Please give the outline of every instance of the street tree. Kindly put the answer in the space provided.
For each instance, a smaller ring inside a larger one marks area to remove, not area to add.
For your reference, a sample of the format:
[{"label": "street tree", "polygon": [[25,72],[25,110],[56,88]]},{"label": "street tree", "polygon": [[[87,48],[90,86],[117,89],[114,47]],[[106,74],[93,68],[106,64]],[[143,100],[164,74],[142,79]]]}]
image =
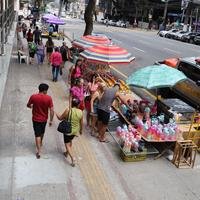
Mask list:
[{"label": "street tree", "polygon": [[86,26],[85,25],[85,30],[83,35],[91,35],[91,34],[93,30],[93,16],[95,12],[96,0],[89,0],[88,4],[85,10],[84,18]]}]

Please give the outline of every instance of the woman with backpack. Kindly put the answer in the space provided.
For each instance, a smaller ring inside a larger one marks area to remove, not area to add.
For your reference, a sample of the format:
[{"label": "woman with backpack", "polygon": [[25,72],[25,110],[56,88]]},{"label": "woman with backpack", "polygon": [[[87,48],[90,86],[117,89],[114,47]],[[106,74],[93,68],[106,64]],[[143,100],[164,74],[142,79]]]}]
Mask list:
[{"label": "woman with backpack", "polygon": [[37,50],[37,47],[35,43],[33,42],[29,42],[28,45],[29,52],[29,56],[30,60],[29,59],[29,64],[32,64],[34,60],[35,54]]},{"label": "woman with backpack", "polygon": [[45,46],[46,46],[46,52],[48,64],[50,64],[50,58],[53,51],[54,45],[54,44],[51,37],[49,36]]}]

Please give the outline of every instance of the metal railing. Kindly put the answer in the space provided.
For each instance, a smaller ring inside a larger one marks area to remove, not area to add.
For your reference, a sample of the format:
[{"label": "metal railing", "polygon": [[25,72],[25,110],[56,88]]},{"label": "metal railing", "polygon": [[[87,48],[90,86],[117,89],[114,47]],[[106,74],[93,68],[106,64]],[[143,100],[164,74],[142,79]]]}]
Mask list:
[{"label": "metal railing", "polygon": [[0,55],[4,55],[5,53],[5,43],[7,42],[9,33],[10,33],[11,27],[15,16],[14,7],[14,1],[12,0],[1,0],[0,11]]}]

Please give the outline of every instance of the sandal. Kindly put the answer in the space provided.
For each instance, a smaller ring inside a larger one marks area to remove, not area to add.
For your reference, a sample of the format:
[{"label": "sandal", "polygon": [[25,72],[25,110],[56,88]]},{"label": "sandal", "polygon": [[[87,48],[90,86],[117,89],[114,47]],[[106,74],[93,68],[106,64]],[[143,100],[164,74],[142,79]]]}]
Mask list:
[{"label": "sandal", "polygon": [[71,163],[71,166],[74,167],[75,167],[75,163]]},{"label": "sandal", "polygon": [[106,139],[103,140],[99,139],[100,142],[109,143],[110,141]]},{"label": "sandal", "polygon": [[39,157],[41,157],[39,153],[36,153],[36,158],[39,159],[41,158]]},{"label": "sandal", "polygon": [[71,164],[72,167],[75,167],[76,160],[75,158]]}]

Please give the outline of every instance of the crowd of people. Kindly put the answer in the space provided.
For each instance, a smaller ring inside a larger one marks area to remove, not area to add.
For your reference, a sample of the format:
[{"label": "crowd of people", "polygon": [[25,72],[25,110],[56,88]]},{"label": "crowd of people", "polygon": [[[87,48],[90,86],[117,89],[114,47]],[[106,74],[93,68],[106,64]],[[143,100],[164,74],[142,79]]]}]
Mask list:
[{"label": "crowd of people", "polygon": [[[86,132],[90,133],[90,135],[96,137],[101,142],[109,142],[106,136],[106,132],[110,117],[111,107],[114,100],[116,98],[122,99],[119,92],[119,82],[115,83],[114,87],[108,88],[96,71],[89,74],[86,73],[87,63],[81,59],[77,59],[75,63],[68,71],[68,84],[70,85],[69,94],[69,105],[62,114],[55,114],[59,120],[70,119],[72,128],[71,133],[63,135],[66,151],[63,153],[65,157],[69,156],[71,159],[71,165],[75,167],[75,160],[71,149],[72,147],[72,141],[76,135],[77,136],[83,132],[83,116],[85,116],[86,126],[85,125]],[[37,56],[37,60],[38,64],[43,64],[46,55],[48,65],[51,64],[52,68],[52,78],[53,82],[58,81],[59,74],[61,74],[66,61],[71,60],[69,50],[69,49],[64,41],[62,47],[55,47],[54,43],[50,35],[45,45],[41,39],[41,33],[38,27],[36,25],[33,33],[30,28],[26,34],[26,38],[28,43],[30,59],[30,63],[33,63],[35,58],[35,53]],[[41,155],[41,149],[49,112],[50,112],[50,120],[49,125],[51,126],[54,115],[53,100],[47,93],[49,87],[46,83],[39,84],[39,93],[31,95],[26,107],[32,108],[32,115],[33,127],[35,135],[36,149],[36,157],[39,159]]]}]

